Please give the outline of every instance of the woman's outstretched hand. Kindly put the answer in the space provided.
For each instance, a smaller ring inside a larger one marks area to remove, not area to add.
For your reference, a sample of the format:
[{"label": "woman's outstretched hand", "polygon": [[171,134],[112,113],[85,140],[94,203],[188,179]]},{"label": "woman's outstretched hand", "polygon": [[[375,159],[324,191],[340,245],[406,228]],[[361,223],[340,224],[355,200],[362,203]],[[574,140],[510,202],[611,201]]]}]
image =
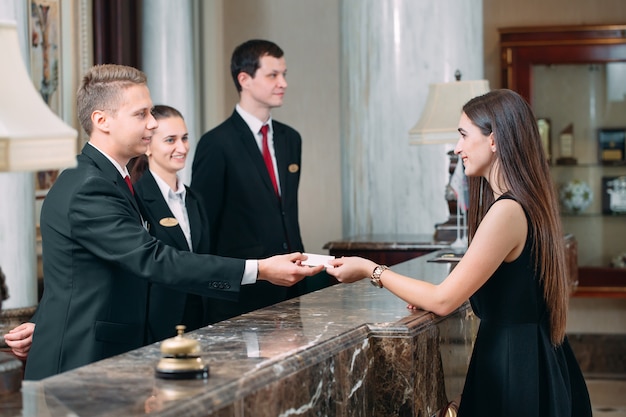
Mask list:
[{"label": "woman's outstretched hand", "polygon": [[377,264],[367,259],[359,257],[343,257],[328,261],[335,268],[327,268],[326,272],[337,279],[340,283],[352,283],[360,280],[364,278],[369,278]]}]

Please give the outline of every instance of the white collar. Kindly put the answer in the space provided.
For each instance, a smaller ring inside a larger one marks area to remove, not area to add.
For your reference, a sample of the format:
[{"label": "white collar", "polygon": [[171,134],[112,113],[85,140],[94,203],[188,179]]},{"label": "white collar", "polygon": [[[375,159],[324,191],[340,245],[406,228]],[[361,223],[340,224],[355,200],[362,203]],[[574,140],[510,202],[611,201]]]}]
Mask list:
[{"label": "white collar", "polygon": [[257,135],[260,131],[261,127],[266,124],[270,125],[269,126],[269,130],[273,135],[272,119],[271,114],[266,122],[261,121],[250,113],[245,110],[238,104],[236,106],[236,110],[253,133],[253,134]]},{"label": "white collar", "polygon": [[123,178],[130,175],[126,166],[122,167],[118,162],[109,155],[90,142],[88,142],[89,145],[93,147],[107,158],[115,167]]},{"label": "white collar", "polygon": [[149,171],[153,176],[163,196],[166,201],[171,198],[175,198],[179,196],[185,202],[186,193],[186,189],[180,178],[177,177],[177,191],[172,190],[171,188],[164,180],[151,170]]}]

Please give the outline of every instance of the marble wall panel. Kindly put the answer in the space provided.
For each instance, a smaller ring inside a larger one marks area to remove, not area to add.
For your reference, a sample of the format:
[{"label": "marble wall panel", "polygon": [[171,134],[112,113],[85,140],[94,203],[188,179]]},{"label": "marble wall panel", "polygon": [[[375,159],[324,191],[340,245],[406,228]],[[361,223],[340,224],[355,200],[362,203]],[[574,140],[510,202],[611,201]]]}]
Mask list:
[{"label": "marble wall panel", "polygon": [[436,327],[432,327],[412,337],[398,338],[374,338],[377,355],[376,367],[374,368],[370,392],[374,406],[371,415],[382,416],[409,416],[432,415],[446,403],[444,377],[439,348],[438,336],[439,331]]},{"label": "marble wall panel", "polygon": [[446,221],[449,213],[445,199],[445,186],[448,180],[448,158],[446,153],[454,145],[409,145],[408,131],[419,121],[425,103],[430,83],[454,81],[455,70],[461,70],[463,80],[483,79],[482,27],[482,1],[454,0],[400,1],[384,2],[373,0],[342,0],[341,5],[341,127],[343,198],[343,233],[345,237],[375,233],[434,233],[434,224]]},{"label": "marble wall panel", "polygon": [[[198,83],[196,77],[194,62],[194,57],[196,44],[193,35],[193,6],[191,0],[180,0],[173,2],[166,0],[144,0],[142,10],[142,66],[148,77],[148,84],[154,104],[166,104],[174,107],[182,113],[188,129],[190,150],[187,156],[187,163],[179,175],[184,184],[190,184],[191,176],[191,167],[196,144],[202,133],[199,128],[199,108],[195,95]],[[176,28],[170,31],[166,28]]]},{"label": "marble wall panel", "polygon": [[6,277],[6,282],[9,292],[9,298],[3,302],[3,309],[19,309],[37,306],[37,281],[35,243],[35,217],[34,206],[35,196],[34,173],[0,173],[0,191],[3,196],[3,202],[0,206],[0,265]]}]

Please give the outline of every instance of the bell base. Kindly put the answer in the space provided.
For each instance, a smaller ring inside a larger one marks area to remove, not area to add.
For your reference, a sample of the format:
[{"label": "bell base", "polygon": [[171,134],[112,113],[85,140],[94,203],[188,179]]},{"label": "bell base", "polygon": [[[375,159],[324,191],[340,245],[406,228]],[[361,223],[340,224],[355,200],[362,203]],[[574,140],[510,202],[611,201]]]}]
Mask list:
[{"label": "bell base", "polygon": [[209,367],[208,365],[200,369],[188,370],[168,370],[156,369],[155,372],[156,377],[164,379],[174,380],[193,379],[207,379],[209,376]]}]

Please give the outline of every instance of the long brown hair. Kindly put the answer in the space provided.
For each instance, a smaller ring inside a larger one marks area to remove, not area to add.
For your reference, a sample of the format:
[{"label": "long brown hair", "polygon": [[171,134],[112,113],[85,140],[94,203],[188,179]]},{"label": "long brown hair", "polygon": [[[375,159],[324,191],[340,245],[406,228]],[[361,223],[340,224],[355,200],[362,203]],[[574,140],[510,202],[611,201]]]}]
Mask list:
[{"label": "long brown hair", "polygon": [[[496,145],[496,156],[499,166],[499,183],[506,184],[511,195],[522,205],[529,219],[529,235],[534,237],[532,248],[536,262],[535,268],[538,272],[543,286],[543,294],[550,316],[551,342],[556,346],[562,343],[565,333],[568,302],[568,284],[564,242],[556,194],[552,181],[546,156],[543,150],[535,117],[528,103],[518,94],[510,90],[500,89],[472,99],[463,108],[463,113],[486,135],[493,134]],[[488,209],[494,200],[493,192],[483,177],[469,178],[470,201],[468,217],[468,223],[470,242]]]}]

